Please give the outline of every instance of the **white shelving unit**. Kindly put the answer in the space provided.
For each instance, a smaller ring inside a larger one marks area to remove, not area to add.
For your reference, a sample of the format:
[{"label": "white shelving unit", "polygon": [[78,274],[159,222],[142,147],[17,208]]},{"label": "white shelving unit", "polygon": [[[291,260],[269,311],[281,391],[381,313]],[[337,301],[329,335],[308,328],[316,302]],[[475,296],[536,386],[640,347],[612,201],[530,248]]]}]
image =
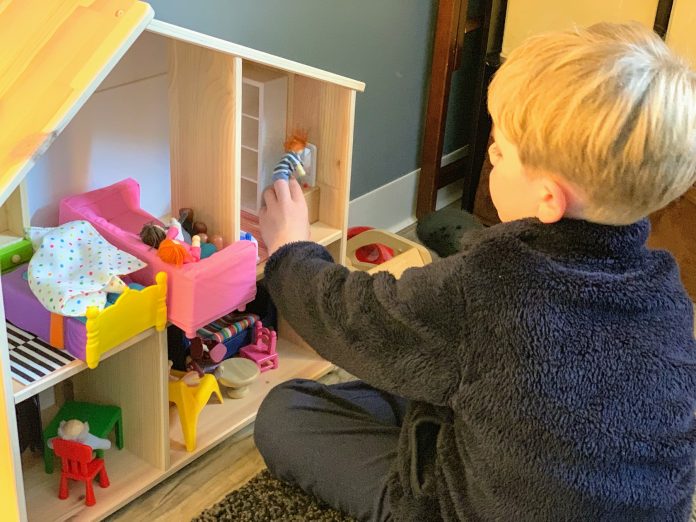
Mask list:
[{"label": "white shelving unit", "polygon": [[242,87],[242,130],[241,173],[242,182],[241,195],[241,209],[256,215],[262,204],[262,192],[271,182],[272,170],[284,152],[283,145],[286,138],[287,107],[288,101],[288,75],[284,72],[260,66],[246,61],[243,66]]}]

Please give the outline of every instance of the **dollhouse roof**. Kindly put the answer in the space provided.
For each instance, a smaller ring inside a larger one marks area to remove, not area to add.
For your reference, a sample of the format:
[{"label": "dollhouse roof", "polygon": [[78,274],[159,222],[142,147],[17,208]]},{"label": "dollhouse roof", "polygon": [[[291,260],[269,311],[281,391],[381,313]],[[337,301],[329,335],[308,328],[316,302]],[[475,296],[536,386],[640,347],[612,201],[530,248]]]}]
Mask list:
[{"label": "dollhouse roof", "polygon": [[48,148],[148,24],[154,15],[150,5],[136,0],[0,0],[0,126],[0,205],[4,203],[34,164],[36,158]]}]

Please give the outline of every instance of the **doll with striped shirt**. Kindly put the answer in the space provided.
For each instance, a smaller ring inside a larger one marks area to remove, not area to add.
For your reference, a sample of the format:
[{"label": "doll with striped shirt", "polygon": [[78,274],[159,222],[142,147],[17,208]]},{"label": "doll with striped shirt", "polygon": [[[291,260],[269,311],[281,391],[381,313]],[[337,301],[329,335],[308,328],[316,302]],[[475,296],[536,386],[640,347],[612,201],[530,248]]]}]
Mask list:
[{"label": "doll with striped shirt", "polygon": [[301,156],[307,145],[307,138],[305,134],[301,133],[295,133],[287,139],[284,145],[286,153],[277,164],[273,171],[273,182],[280,180],[289,181],[292,175],[296,174],[298,178],[306,175],[302,161]]}]

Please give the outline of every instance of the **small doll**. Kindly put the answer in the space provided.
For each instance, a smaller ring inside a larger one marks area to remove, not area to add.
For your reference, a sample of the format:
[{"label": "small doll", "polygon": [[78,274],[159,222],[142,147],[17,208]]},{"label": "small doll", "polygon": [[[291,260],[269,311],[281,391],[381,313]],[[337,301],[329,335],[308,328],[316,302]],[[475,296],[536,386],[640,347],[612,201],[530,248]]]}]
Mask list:
[{"label": "small doll", "polygon": [[192,241],[191,245],[177,239],[177,231],[174,227],[170,227],[167,232],[165,239],[160,242],[158,249],[158,256],[165,262],[179,266],[187,263],[191,263],[200,261],[201,257],[200,237],[196,235],[192,237]]},{"label": "small doll", "polygon": [[111,448],[111,443],[109,439],[101,438],[89,433],[89,424],[76,419],[66,420],[60,422],[57,432],[58,436],[48,440],[49,449],[53,447],[53,439],[58,438],[74,441],[90,446],[93,449],[98,449],[102,450]]},{"label": "small doll", "polygon": [[204,340],[199,337],[196,337],[190,340],[189,355],[186,359],[186,367],[187,371],[196,371],[201,378],[211,368],[215,368],[225,357],[227,353],[227,349],[225,345],[215,340],[208,339]]},{"label": "small doll", "polygon": [[181,223],[175,218],[171,218],[170,225],[167,229],[158,224],[153,222],[144,224],[140,232],[140,237],[143,242],[149,246],[156,249],[159,248],[161,242],[167,239],[168,230],[174,229],[176,233],[173,239],[191,244],[192,240],[191,236],[183,229]]},{"label": "small doll", "polygon": [[149,223],[143,226],[140,233],[141,240],[146,244],[158,250],[158,256],[165,262],[179,266],[186,263],[198,262],[201,259],[200,236],[196,235],[191,238],[190,244],[184,240],[185,236],[180,223],[177,219],[172,218],[169,226],[166,230],[161,226],[155,223]]},{"label": "small doll", "polygon": [[307,138],[306,133],[299,132],[290,136],[283,146],[287,152],[281,159],[275,167],[273,171],[273,181],[282,180],[289,181],[293,173],[296,173],[299,178],[306,175],[301,158],[301,154],[307,146]]}]

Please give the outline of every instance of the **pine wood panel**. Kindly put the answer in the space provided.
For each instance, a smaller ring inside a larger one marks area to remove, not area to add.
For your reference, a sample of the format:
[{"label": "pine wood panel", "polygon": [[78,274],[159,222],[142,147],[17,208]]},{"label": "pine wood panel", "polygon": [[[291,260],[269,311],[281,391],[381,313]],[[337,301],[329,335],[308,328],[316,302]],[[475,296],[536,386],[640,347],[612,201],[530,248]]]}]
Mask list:
[{"label": "pine wood panel", "polygon": [[7,229],[19,237],[24,237],[24,228],[29,226],[29,218],[26,181],[22,181],[7,201]]},{"label": "pine wood panel", "polygon": [[0,505],[2,505],[3,514],[9,520],[26,520],[26,514],[17,428],[15,411],[12,390],[12,381],[10,368],[9,351],[5,326],[5,318],[1,287],[0,289],[0,356],[0,418]]},{"label": "pine wood panel", "polygon": [[[47,376],[28,385],[24,385],[12,379],[12,386],[15,402],[20,402],[58,384],[63,381],[87,369],[86,362],[76,359],[57,370],[51,373]],[[146,338],[155,334],[155,330],[150,328],[109,351],[99,360],[103,361],[131,347]]]},{"label": "pine wood panel", "polygon": [[158,332],[141,341],[138,345],[122,352],[102,362],[96,369],[79,373],[73,379],[75,400],[108,404],[115,404],[121,407],[123,416],[124,446],[129,451],[152,466],[163,471],[167,468],[169,455],[166,443],[168,431],[167,422],[168,401],[166,384],[168,379],[166,332]]},{"label": "pine wood panel", "polygon": [[180,41],[172,41],[170,45],[170,60],[169,73],[171,188],[172,212],[176,216],[180,207],[194,208],[194,219],[206,222],[210,234],[222,234],[225,246],[239,239],[240,226],[239,218],[241,173],[241,96],[242,62],[240,58]]},{"label": "pine wood panel", "polygon": [[276,56],[188,29],[157,20],[153,20],[148,26],[148,31],[175,39],[188,41],[198,46],[219,51],[270,67],[286,71],[290,73],[296,73],[322,81],[328,82],[361,92],[365,89],[365,84],[359,81]]},{"label": "pine wood panel", "polygon": [[[295,75],[291,80],[288,114],[288,130],[302,129],[308,131],[309,141],[317,145],[317,184],[320,188],[320,201],[319,220],[330,226],[340,229],[345,237],[347,225],[349,193],[352,158],[355,100],[355,91],[302,76]],[[345,254],[345,239],[341,246],[341,260]]]}]

